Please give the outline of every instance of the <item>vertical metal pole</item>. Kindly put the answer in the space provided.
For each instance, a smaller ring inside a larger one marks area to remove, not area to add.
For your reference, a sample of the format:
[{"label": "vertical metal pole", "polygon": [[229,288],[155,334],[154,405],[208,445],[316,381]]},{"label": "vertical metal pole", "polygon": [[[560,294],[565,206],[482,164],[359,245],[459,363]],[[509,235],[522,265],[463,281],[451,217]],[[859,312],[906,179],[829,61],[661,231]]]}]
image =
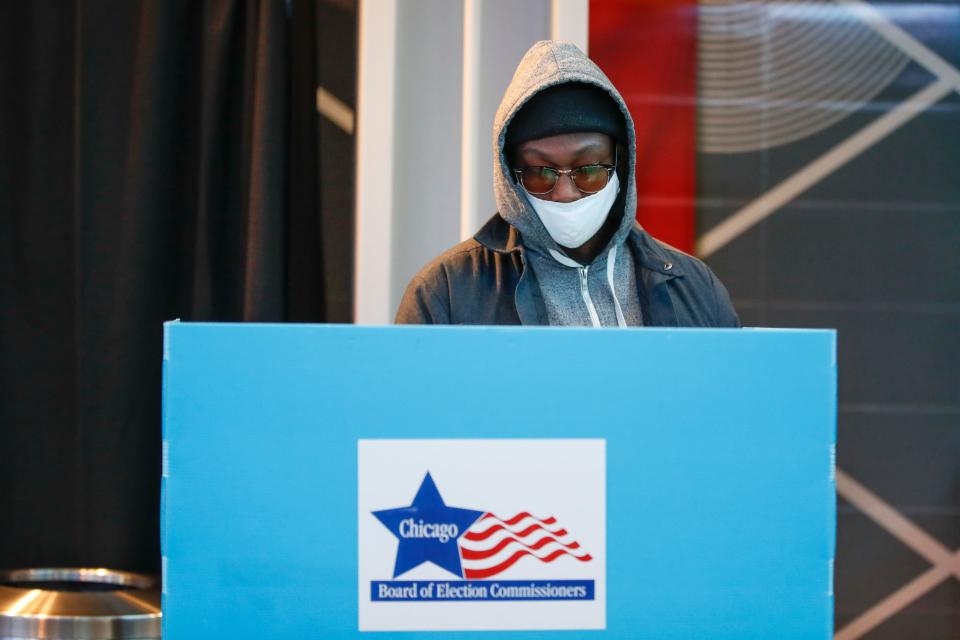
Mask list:
[{"label": "vertical metal pole", "polygon": [[478,208],[477,178],[478,174],[477,165],[478,151],[481,147],[480,104],[481,21],[483,0],[464,0],[463,90],[462,113],[461,170],[461,199],[460,236],[461,240],[471,237],[479,227],[480,219]]},{"label": "vertical metal pole", "polygon": [[589,9],[589,0],[552,0],[551,11],[551,38],[555,40],[573,41],[583,52],[588,53]]},{"label": "vertical metal pole", "polygon": [[360,0],[359,32],[356,187],[356,225],[354,315],[357,324],[386,324],[392,320],[391,297],[392,238],[394,211],[394,155],[397,0]]}]

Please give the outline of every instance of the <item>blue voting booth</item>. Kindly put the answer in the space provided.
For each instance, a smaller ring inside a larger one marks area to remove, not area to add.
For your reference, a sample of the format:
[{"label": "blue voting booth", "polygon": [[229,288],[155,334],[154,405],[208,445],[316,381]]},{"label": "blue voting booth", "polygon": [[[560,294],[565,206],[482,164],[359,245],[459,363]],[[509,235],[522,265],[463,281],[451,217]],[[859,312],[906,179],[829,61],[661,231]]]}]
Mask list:
[{"label": "blue voting booth", "polygon": [[504,327],[366,327],[307,325],[200,324],[171,322],[164,327],[164,441],[162,527],[164,639],[207,637],[256,638],[399,637],[548,637],[798,639],[831,638],[835,525],[834,460],[836,397],[835,332],[826,330],[581,329]]}]

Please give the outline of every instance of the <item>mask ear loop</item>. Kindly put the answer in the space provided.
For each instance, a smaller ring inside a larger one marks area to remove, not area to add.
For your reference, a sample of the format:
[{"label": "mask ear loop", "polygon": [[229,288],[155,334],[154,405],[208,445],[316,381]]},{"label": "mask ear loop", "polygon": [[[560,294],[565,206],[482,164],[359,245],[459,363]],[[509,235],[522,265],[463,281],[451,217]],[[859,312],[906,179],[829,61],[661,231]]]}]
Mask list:
[{"label": "mask ear loop", "polygon": [[[619,174],[619,162],[618,158],[620,145],[617,142],[615,145],[615,151],[614,170],[618,175],[618,179],[620,178]],[[621,185],[626,181],[624,179],[620,179],[618,186],[618,193],[619,195]]]}]

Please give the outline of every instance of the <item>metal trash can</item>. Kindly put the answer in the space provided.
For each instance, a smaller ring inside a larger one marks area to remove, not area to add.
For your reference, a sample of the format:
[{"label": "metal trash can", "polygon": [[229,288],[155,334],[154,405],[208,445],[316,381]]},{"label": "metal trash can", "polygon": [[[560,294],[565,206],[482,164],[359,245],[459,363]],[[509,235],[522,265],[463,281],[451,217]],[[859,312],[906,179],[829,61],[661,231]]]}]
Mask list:
[{"label": "metal trash can", "polygon": [[0,571],[0,640],[43,639],[74,640],[157,639],[161,638],[161,617],[160,596],[155,579],[141,574],[98,568],[43,568]]}]

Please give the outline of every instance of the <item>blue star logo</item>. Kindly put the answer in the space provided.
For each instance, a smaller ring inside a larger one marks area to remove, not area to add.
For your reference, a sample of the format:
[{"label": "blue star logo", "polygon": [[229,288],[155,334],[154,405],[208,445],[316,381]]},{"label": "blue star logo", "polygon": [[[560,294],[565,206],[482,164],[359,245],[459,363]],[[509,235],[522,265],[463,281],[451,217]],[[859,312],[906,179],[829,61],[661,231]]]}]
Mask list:
[{"label": "blue star logo", "polygon": [[431,475],[428,471],[410,506],[372,512],[375,517],[398,538],[399,542],[393,577],[398,576],[426,562],[430,562],[462,578],[463,576],[458,540],[475,521],[486,512],[446,506]]}]

